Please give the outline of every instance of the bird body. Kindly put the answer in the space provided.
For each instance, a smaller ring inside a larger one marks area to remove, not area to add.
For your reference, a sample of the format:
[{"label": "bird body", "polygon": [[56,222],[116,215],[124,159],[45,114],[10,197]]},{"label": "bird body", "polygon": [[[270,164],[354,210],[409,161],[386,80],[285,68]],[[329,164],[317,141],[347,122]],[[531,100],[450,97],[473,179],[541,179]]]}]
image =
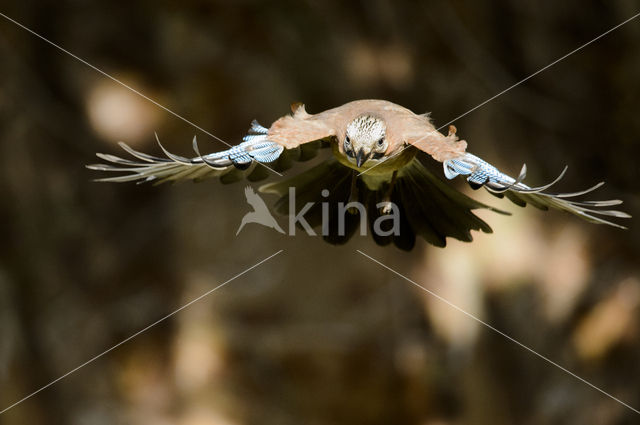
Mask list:
[{"label": "bird body", "polygon": [[[441,163],[447,180],[463,175],[474,190],[482,186],[497,197],[505,197],[522,207],[528,203],[540,209],[552,208],[566,211],[594,223],[624,227],[603,217],[629,218],[625,212],[603,208],[621,204],[620,200],[594,201],[574,201],[574,197],[591,192],[604,183],[600,183],[581,192],[553,194],[545,191],[563,176],[565,171],[551,184],[534,188],[523,183],[526,173],[524,165],[518,178],[512,178],[480,158],[466,151],[467,142],[458,138],[456,128],[450,125],[447,136],[437,131],[428,114],[416,114],[408,109],[385,100],[358,100],[315,114],[308,114],[303,104],[292,104],[292,113],[277,120],[268,128],[253,122],[242,143],[220,152],[201,155],[194,137],[193,144],[197,157],[187,158],[169,153],[158,141],[167,159],[138,152],[122,143],[122,147],[138,160],[129,160],[106,154],[97,154],[101,159],[116,165],[100,164],[87,166],[94,170],[126,173],[98,180],[116,182],[134,181],[158,183],[183,180],[199,180],[209,177],[219,177],[224,184],[246,177],[250,182],[268,178],[269,170],[282,171],[290,167],[293,160],[305,161],[315,156],[320,148],[330,147],[334,157],[290,179],[262,186],[259,191],[280,195],[275,208],[282,213],[289,200],[290,187],[297,189],[295,203],[323,199],[332,206],[347,201],[358,201],[367,206],[370,221],[392,211],[385,206],[381,210],[378,205],[398,205],[403,234],[373,238],[380,244],[393,243],[403,249],[412,249],[417,234],[437,246],[444,246],[446,236],[471,241],[470,230],[492,231],[488,225],[472,213],[473,209],[484,208],[500,211],[473,200],[436,177],[429,169],[433,163]],[[350,228],[340,234],[324,235],[332,243],[342,243],[350,238],[349,229],[355,229],[357,216],[352,218]],[[312,223],[319,225],[319,210],[311,209]]]},{"label": "bird body", "polygon": [[[428,153],[439,162],[457,157],[465,151],[467,145],[465,141],[460,141],[455,137],[455,133],[445,136],[436,130],[427,114],[416,114],[406,108],[384,100],[357,100],[329,110],[313,115],[307,113],[303,104],[292,104],[293,114],[277,119],[268,130],[268,139],[287,148],[294,148],[312,139],[316,140],[331,137],[337,138],[339,152],[346,154],[344,144],[349,126],[363,117],[374,117],[385,123],[386,144],[383,153],[385,158],[395,155],[408,144]],[[362,132],[367,136],[369,132]]]},{"label": "bird body", "polygon": [[386,160],[374,159],[369,159],[366,163],[359,167],[352,159],[338,149],[338,144],[331,145],[333,155],[342,165],[363,174],[360,176],[369,187],[373,189],[379,187],[379,182],[389,180],[394,172],[401,170],[414,159],[418,152],[418,149],[410,148],[404,150],[395,156]]}]

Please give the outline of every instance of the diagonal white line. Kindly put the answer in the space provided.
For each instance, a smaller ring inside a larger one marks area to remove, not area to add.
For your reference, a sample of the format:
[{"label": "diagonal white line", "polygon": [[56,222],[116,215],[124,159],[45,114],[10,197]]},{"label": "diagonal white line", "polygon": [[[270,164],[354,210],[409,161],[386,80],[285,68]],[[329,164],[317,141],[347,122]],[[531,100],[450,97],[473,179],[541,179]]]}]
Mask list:
[{"label": "diagonal white line", "polygon": [[[626,24],[640,16],[640,12],[613,27],[587,42],[578,47],[535,72],[515,83],[493,96],[460,115],[435,130],[439,131],[461,118],[480,108],[511,90],[558,63],[579,51]],[[373,166],[359,173],[358,176],[366,173],[384,162],[391,157],[388,157]],[[421,138],[414,142],[407,145],[400,150],[398,154],[423,139]]]},{"label": "diagonal white line", "polygon": [[495,95],[486,100],[468,111],[458,116],[437,129],[439,131],[454,122],[481,107],[514,88],[518,86],[542,72],[570,56],[586,47],[631,21],[640,16],[640,13],[633,16],[613,27],[584,44],[552,62],[530,75],[519,81]]},{"label": "diagonal white line", "polygon": [[262,260],[208,291],[154,322],[130,336],[90,359],[59,377],[26,396],[0,411],[0,414],[2,414],[32,397],[82,368],[98,359],[122,345],[150,329],[165,320],[169,318],[219,289],[241,276],[261,265],[284,251],[280,250]]},{"label": "diagonal white line", "polygon": [[426,288],[379,261],[359,250],[357,252],[386,269],[436,298],[469,317],[521,347],[568,374],[631,410],[640,415],[640,411],[631,406],[579,376],[562,366],[503,332],[486,322],[472,314],[466,311],[434,292]]},{"label": "diagonal white line", "polygon": [[[37,37],[54,47],[70,56],[99,73],[117,83],[169,113],[222,143],[229,147],[234,147],[232,145],[180,115],[147,96],[113,76],[102,70],[50,40],[1,12],[0,15],[4,18]],[[262,163],[258,162],[261,165],[278,175],[282,177],[282,174],[274,170]]]}]

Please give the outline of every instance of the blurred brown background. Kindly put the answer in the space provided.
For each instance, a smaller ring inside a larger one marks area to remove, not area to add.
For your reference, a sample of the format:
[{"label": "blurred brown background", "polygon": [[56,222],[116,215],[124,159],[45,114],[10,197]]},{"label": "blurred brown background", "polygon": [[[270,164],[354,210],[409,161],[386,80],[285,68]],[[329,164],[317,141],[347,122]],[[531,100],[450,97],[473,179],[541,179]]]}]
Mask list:
[{"label": "blurred brown background", "polygon": [[[357,238],[339,248],[309,236],[287,237],[255,224],[234,235],[246,207],[242,184],[223,186],[217,181],[161,187],[91,183],[96,175],[85,168],[97,152],[118,153],[117,140],[156,154],[153,130],[174,153],[189,154],[194,133],[207,153],[224,146],[4,19],[0,21],[0,410],[278,250],[284,253],[0,416],[2,424],[176,424],[185,425],[300,424],[637,424],[640,416],[354,252],[359,248],[636,408],[640,408],[640,228],[631,218],[628,231],[592,225],[561,213],[522,209],[478,192],[479,198],[516,213],[512,218],[481,212],[496,234],[478,234],[472,245],[451,241],[445,250],[421,243],[410,253],[376,247],[371,238]],[[484,1],[288,1],[81,2],[77,1],[4,2],[1,11],[227,141],[237,143],[254,117],[266,125],[287,112],[291,101],[303,101],[312,113],[358,98],[384,98],[421,112],[430,111],[439,126],[638,12],[638,3],[630,0],[584,2]],[[527,161],[531,185],[546,183],[568,163],[570,169],[559,190],[578,190],[605,179],[608,184],[595,197],[625,199],[624,210],[639,216],[640,23],[637,19],[455,123],[475,153],[514,174]]]}]

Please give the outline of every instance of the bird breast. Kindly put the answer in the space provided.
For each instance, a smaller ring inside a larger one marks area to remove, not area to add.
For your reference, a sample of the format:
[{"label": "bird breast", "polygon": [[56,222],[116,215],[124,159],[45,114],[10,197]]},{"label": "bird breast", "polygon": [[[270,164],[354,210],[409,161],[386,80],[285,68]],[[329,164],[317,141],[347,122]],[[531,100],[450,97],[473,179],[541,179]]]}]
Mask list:
[{"label": "bird breast", "polygon": [[400,170],[411,162],[417,154],[417,150],[412,147],[402,150],[399,154],[389,157],[383,157],[379,159],[370,159],[359,168],[345,153],[340,151],[338,143],[332,143],[332,150],[334,157],[343,165],[364,174],[360,175],[363,180],[371,190],[377,190],[382,183],[390,181],[394,171]]}]

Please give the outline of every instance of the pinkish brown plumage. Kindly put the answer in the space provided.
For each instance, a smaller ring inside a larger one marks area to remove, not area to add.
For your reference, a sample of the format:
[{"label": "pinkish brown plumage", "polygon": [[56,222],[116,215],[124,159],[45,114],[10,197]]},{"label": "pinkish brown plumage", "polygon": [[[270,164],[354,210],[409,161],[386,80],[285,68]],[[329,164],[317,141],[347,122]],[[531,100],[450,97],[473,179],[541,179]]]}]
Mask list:
[{"label": "pinkish brown plumage", "polygon": [[[358,117],[364,115],[377,117],[386,122],[386,137],[389,142],[385,155],[393,155],[410,144],[427,153],[440,162],[460,156],[464,153],[467,145],[465,141],[459,141],[453,132],[446,136],[436,130],[427,115],[419,115],[406,108],[384,100],[357,100],[317,114],[307,114],[304,104],[292,104],[293,115],[283,117],[274,122],[269,129],[268,135],[269,139],[289,149],[308,142],[334,136],[342,143],[348,124]],[[342,146],[339,152],[343,152]]]},{"label": "pinkish brown plumage", "polygon": [[[296,187],[298,196],[329,202],[358,201],[365,204],[372,217],[397,212],[403,227],[401,233],[374,238],[378,244],[392,243],[403,249],[412,249],[417,234],[436,246],[444,246],[446,236],[468,241],[472,239],[470,229],[491,232],[491,228],[470,211],[479,207],[500,211],[473,200],[445,183],[428,170],[429,163],[440,162],[448,180],[462,174],[473,188],[484,187],[499,198],[505,196],[519,206],[530,204],[541,209],[553,208],[565,211],[592,222],[624,227],[603,217],[629,218],[627,213],[605,208],[621,204],[619,200],[597,201],[574,201],[573,197],[585,194],[600,187],[600,183],[584,191],[565,194],[552,194],[545,192],[552,184],[535,188],[524,185],[525,166],[516,180],[466,150],[468,142],[458,139],[455,127],[451,126],[446,136],[436,129],[427,115],[416,114],[408,109],[385,100],[358,100],[315,114],[308,114],[303,104],[292,105],[292,113],[277,120],[267,129],[254,122],[242,143],[222,152],[200,155],[194,138],[195,158],[186,158],[174,155],[163,149],[167,159],[144,154],[122,145],[137,161],[126,160],[112,155],[98,154],[100,158],[115,165],[96,164],[88,167],[100,171],[121,171],[128,174],[100,179],[104,181],[150,181],[158,183],[167,181],[196,180],[218,176],[226,183],[246,176],[252,182],[268,177],[270,169],[278,173],[291,166],[291,159],[305,160],[314,157],[320,147],[330,147],[334,157],[291,179],[262,186],[260,191],[281,195],[275,209],[281,210],[289,201],[289,188]],[[334,243],[345,243],[351,233],[334,234],[324,238]],[[332,193],[328,198],[320,194],[324,188]]]}]

